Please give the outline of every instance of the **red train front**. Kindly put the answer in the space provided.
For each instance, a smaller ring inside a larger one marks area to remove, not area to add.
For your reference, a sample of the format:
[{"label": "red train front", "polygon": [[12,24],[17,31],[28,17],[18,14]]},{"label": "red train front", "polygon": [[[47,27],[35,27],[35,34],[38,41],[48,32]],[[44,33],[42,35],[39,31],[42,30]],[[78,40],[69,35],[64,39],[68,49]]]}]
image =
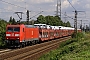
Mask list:
[{"label": "red train front", "polygon": [[[30,43],[32,43],[37,41],[38,43],[39,39],[39,29],[31,25],[24,25],[20,24],[22,25],[7,25],[6,32],[6,41],[5,39],[7,46],[19,46],[24,45]],[[32,41],[33,41],[34,42],[32,42]]]},{"label": "red train front", "polygon": [[[24,27],[24,25],[7,25],[6,32],[6,41],[7,45],[18,45],[19,44],[21,39],[23,38],[20,36],[25,33],[22,31],[21,30],[25,29],[21,27]],[[20,34],[21,32],[22,34]]]}]

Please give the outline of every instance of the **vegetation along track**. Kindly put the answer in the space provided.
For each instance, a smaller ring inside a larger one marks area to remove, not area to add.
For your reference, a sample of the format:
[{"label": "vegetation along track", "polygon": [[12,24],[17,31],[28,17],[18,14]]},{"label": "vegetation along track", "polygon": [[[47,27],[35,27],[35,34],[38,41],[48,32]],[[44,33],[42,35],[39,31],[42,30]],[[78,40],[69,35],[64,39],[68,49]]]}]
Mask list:
[{"label": "vegetation along track", "polygon": [[34,45],[32,46],[28,46],[24,48],[18,49],[15,50],[4,54],[0,55],[0,60],[37,60],[37,58],[38,58],[44,53],[49,51],[58,47],[60,42],[67,40],[71,37],[70,36],[68,37],[62,38],[55,40],[54,40],[47,42],[39,44]]}]

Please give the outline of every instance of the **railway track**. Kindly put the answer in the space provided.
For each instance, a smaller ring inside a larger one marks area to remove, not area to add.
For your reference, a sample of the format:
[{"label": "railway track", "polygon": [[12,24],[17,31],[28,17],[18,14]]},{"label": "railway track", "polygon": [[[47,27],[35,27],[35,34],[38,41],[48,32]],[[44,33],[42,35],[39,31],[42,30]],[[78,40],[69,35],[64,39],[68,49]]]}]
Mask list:
[{"label": "railway track", "polygon": [[35,45],[26,47],[24,48],[18,49],[7,53],[3,54],[0,55],[0,60],[36,60],[43,54],[53,49],[55,49],[59,46],[60,42],[68,40],[70,37],[65,37],[63,38],[59,38],[61,39],[54,40],[47,42]]},{"label": "railway track", "polygon": [[8,52],[12,51],[14,49],[0,49],[0,55],[5,53]]}]

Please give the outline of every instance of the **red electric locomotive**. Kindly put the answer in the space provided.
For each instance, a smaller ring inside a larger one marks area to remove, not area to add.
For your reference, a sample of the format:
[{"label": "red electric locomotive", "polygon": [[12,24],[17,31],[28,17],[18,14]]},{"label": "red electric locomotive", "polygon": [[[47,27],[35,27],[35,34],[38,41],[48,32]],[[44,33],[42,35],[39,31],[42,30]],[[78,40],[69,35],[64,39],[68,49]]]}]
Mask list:
[{"label": "red electric locomotive", "polygon": [[6,32],[6,40],[5,40],[7,45],[10,46],[19,46],[24,45],[28,43],[32,43],[40,41],[39,40],[39,29],[34,26],[30,25],[26,25],[20,24],[22,25],[7,25]]}]

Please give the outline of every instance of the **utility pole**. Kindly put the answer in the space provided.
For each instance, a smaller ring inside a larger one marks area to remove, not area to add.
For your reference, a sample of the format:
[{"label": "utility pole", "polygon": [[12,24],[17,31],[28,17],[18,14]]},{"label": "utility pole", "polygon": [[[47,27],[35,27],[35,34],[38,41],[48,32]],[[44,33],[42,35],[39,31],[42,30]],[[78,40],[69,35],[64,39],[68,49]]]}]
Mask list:
[{"label": "utility pole", "polygon": [[84,24],[84,33],[85,31],[85,22]]},{"label": "utility pole", "polygon": [[76,10],[74,11],[75,13],[74,25],[75,31],[74,31],[76,35],[77,33],[77,16],[78,12],[86,12],[84,11],[78,11]]},{"label": "utility pole", "polygon": [[89,32],[90,30],[90,22],[89,24]]},{"label": "utility pole", "polygon": [[61,17],[61,0],[60,1],[60,19]]},{"label": "utility pole", "polygon": [[56,11],[57,9],[56,14],[58,17],[58,0],[57,1],[57,4]]},{"label": "utility pole", "polygon": [[64,15],[65,15],[64,19],[65,17],[65,26],[67,26],[66,21],[67,16],[66,18],[67,14],[66,16],[66,11]]},{"label": "utility pole", "polygon": [[81,31],[82,29],[82,20],[80,20],[81,22]]},{"label": "utility pole", "polygon": [[27,25],[29,25],[29,10],[27,10]]},{"label": "utility pole", "polygon": [[[56,13],[57,16],[60,16],[60,20],[61,18],[61,0],[57,0],[57,2]],[[59,15],[59,13],[60,13],[60,14]]]},{"label": "utility pole", "polygon": [[75,14],[74,25],[75,31],[74,31],[76,35],[77,33],[77,11],[75,9]]},{"label": "utility pole", "polygon": [[[22,16],[23,12],[15,12],[15,14],[17,14],[20,19],[19,22],[19,25],[22,19]],[[21,14],[21,18],[20,15],[19,14]]]},{"label": "utility pole", "polygon": [[79,20],[77,21],[81,21],[81,31],[82,29],[82,22],[85,21],[89,21],[87,20]]},{"label": "utility pole", "polygon": [[66,11],[64,15],[65,15],[64,19],[65,17],[65,24],[66,22],[66,17],[67,19],[66,15],[67,17]]}]

